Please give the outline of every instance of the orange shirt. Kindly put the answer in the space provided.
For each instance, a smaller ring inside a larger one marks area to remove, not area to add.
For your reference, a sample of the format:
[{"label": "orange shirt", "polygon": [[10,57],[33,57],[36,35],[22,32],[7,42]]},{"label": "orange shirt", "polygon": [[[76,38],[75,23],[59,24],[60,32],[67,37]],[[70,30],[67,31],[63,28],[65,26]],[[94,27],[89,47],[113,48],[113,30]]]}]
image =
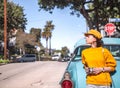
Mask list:
[{"label": "orange shirt", "polygon": [[[93,67],[111,67],[111,68],[114,72],[116,65],[116,61],[110,52],[106,48],[98,47],[96,48],[88,48],[82,51],[82,63],[86,66],[91,68],[91,67],[95,68]],[[88,75],[87,77],[87,81],[86,79],[87,84],[91,84],[102,85],[110,85],[112,81],[110,76],[109,72],[102,72],[102,73],[95,75]]]}]

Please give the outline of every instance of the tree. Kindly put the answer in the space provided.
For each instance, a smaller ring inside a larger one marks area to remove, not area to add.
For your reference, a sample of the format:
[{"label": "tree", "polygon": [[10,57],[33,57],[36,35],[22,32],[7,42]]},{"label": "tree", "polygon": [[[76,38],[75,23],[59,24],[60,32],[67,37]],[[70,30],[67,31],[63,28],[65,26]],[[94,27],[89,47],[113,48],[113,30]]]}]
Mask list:
[{"label": "tree", "polygon": [[54,24],[53,26],[52,21],[47,21],[47,25],[46,23],[45,28],[47,28],[50,32],[51,35],[49,37],[49,55],[51,55],[51,44],[52,32],[54,28]]},{"label": "tree", "polygon": [[[119,7],[120,1],[118,0],[113,0],[115,1],[111,0],[104,0],[106,1],[102,0],[96,0],[92,1],[92,2],[88,4],[89,11],[89,15],[92,19],[91,18],[94,27],[98,29],[98,31],[100,26],[104,26],[105,24],[109,22],[109,18],[119,18],[120,16],[120,9],[119,11],[120,5]],[[115,23],[117,27],[118,26],[120,25],[119,23]],[[119,31],[118,28],[117,30]]]},{"label": "tree", "polygon": [[41,29],[39,28],[31,28],[30,33],[31,34],[32,34],[36,35],[37,39],[36,43],[37,42],[40,42],[41,38]]},{"label": "tree", "polygon": [[52,32],[54,28],[54,24],[53,26],[52,21],[47,21],[44,29],[43,28],[42,37],[46,39],[46,49],[48,49],[48,39],[49,41],[49,55],[51,55],[51,42]]},{"label": "tree", "polygon": [[62,58],[67,57],[70,51],[69,50],[67,47],[68,46],[64,46],[63,48],[62,46],[61,52],[61,56]]},{"label": "tree", "polygon": [[[99,31],[100,31],[99,26],[106,25],[104,24],[108,23],[109,20],[107,19],[112,18],[120,18],[120,7],[119,3],[120,5],[120,0],[38,0],[38,3],[40,10],[44,9],[42,10],[49,11],[51,13],[52,13],[54,8],[63,9],[67,7],[69,7],[71,11],[72,16],[73,15],[75,14],[79,17],[81,13],[83,15],[86,20],[87,23],[90,29],[93,28],[97,28],[98,30]],[[116,23],[115,22],[116,26],[120,26],[120,23]],[[120,29],[118,29],[116,30],[120,32]]]},{"label": "tree", "polygon": [[46,42],[46,49],[48,49],[48,41],[50,35],[51,37],[51,33],[49,31],[48,32],[46,28],[44,28],[42,33],[42,37],[45,38]]},{"label": "tree", "polygon": [[[23,7],[20,6],[15,4],[12,2],[8,1],[7,4],[7,32],[9,33],[11,29],[15,28],[18,29],[25,29],[25,26],[27,21],[25,17],[25,15],[23,11]],[[0,36],[4,36],[3,35],[4,30],[3,32],[4,23],[4,17],[3,12],[4,14],[3,10],[4,12],[3,0],[0,0]],[[1,40],[3,37],[0,37]]]},{"label": "tree", "polygon": [[[29,34],[24,32],[25,31],[19,30],[17,30],[17,32],[15,36],[16,36],[16,47],[17,49],[21,49],[26,52],[25,50],[32,51],[34,51],[35,54],[35,46],[43,47],[42,46],[42,44],[40,42],[40,29],[34,28],[32,28]],[[31,49],[30,50],[30,48],[31,48]]]}]

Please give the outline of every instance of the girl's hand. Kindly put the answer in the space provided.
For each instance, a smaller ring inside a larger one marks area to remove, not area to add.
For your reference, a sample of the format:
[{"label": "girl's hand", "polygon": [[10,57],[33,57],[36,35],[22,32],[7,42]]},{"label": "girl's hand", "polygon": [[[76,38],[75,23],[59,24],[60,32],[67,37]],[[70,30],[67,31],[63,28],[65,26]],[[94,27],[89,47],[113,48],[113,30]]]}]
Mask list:
[{"label": "girl's hand", "polygon": [[89,67],[85,67],[85,71],[87,75],[88,73],[89,75],[90,71]]},{"label": "girl's hand", "polygon": [[103,72],[103,68],[99,67],[100,68],[93,68],[93,74],[98,74],[102,72]]}]

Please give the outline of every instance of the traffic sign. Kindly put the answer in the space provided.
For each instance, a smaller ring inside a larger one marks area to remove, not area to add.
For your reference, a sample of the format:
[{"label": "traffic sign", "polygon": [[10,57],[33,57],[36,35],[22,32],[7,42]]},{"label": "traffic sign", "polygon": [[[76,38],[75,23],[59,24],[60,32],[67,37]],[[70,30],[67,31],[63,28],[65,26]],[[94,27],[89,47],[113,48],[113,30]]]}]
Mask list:
[{"label": "traffic sign", "polygon": [[111,36],[111,34],[112,36],[115,31],[116,26],[112,23],[108,23],[105,25],[105,29],[104,29],[106,33],[107,31],[107,35]]},{"label": "traffic sign", "polygon": [[39,52],[40,51],[40,47],[39,46],[35,46],[36,50]]}]

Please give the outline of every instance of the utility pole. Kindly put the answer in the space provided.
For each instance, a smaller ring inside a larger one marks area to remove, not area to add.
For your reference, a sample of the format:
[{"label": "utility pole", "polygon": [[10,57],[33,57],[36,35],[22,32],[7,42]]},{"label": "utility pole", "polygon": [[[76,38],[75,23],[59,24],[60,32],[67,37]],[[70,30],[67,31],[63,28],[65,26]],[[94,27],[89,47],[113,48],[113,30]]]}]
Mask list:
[{"label": "utility pole", "polygon": [[6,59],[7,55],[7,0],[4,0],[4,59]]}]

